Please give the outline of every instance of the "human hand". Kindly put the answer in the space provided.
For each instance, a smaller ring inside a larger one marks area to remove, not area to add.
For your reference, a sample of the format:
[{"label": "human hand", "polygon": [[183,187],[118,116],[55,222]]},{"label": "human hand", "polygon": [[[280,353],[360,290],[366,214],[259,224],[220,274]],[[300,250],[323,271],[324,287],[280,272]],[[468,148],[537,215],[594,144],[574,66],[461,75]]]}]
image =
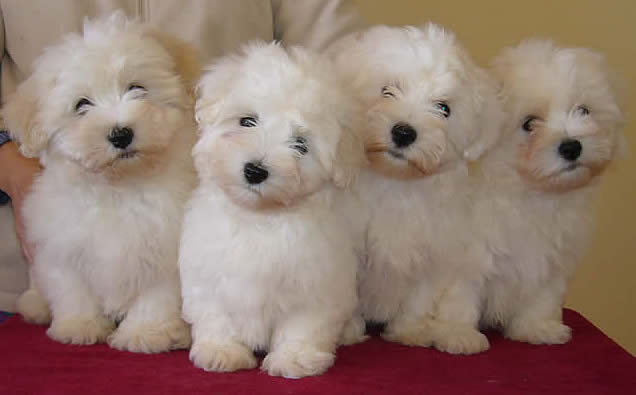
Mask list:
[{"label": "human hand", "polygon": [[21,245],[23,254],[28,263],[32,263],[33,255],[33,245],[26,237],[24,218],[22,208],[24,200],[30,191],[33,182],[42,169],[38,160],[24,157],[19,151],[16,144],[12,142],[8,142],[0,147],[0,160],[2,169],[11,169],[8,171],[3,171],[2,179],[0,183],[0,188],[10,196],[14,215],[16,232]]}]

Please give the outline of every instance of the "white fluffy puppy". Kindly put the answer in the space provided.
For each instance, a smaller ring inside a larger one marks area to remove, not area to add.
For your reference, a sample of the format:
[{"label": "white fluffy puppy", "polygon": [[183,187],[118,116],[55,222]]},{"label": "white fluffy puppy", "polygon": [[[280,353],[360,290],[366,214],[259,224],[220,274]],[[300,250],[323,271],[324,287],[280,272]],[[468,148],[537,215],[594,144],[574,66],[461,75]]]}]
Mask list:
[{"label": "white fluffy puppy", "polygon": [[38,60],[32,76],[22,84],[3,110],[6,126],[19,143],[22,154],[39,157],[44,167],[24,205],[28,236],[35,244],[32,288],[20,297],[17,308],[28,321],[49,322],[48,305],[52,313],[52,322],[47,334],[62,343],[89,344],[106,340],[115,348],[139,352],[158,352],[189,346],[189,327],[180,317],[180,294],[177,263],[180,226],[184,205],[196,179],[189,152],[196,136],[191,89],[186,86],[196,78],[197,67],[195,57],[184,44],[149,30],[143,25],[128,20],[119,12],[110,17],[85,23],[83,34],[69,34],[60,44],[48,48]]},{"label": "white fluffy puppy", "polygon": [[499,145],[484,159],[480,201],[477,211],[481,232],[486,234],[494,262],[487,284],[484,322],[490,326],[501,327],[508,338],[533,343],[564,343],[570,339],[570,329],[562,323],[561,313],[568,281],[587,244],[593,211],[591,204],[599,183],[599,176],[616,155],[623,142],[620,132],[622,115],[609,82],[602,56],[587,49],[558,48],[552,42],[534,40],[505,50],[494,61],[494,72],[501,82],[506,114],[505,130]]},{"label": "white fluffy puppy", "polygon": [[231,371],[256,367],[253,350],[269,351],[261,366],[268,374],[295,377],[320,374],[333,364],[337,341],[357,302],[355,279],[357,262],[346,226],[332,208],[341,193],[340,187],[349,184],[364,154],[346,124],[351,114],[346,98],[328,61],[300,48],[285,49],[277,44],[255,43],[244,48],[239,55],[226,57],[214,64],[200,82],[196,113],[201,136],[193,151],[200,182],[189,205],[184,223],[179,262],[183,284],[184,316],[193,327],[193,346],[189,356],[196,366],[213,371]]},{"label": "white fluffy puppy", "polygon": [[[477,328],[480,313],[479,292],[484,279],[480,275],[485,251],[474,250],[468,219],[471,211],[467,162],[477,158],[496,141],[502,116],[494,82],[490,81],[485,71],[476,66],[453,34],[434,24],[429,24],[421,28],[380,26],[344,39],[330,48],[330,53],[364,109],[366,121],[359,125],[371,166],[362,174],[357,191],[362,207],[351,215],[369,219],[354,232],[366,235],[362,256],[364,261],[359,273],[360,313],[365,320],[387,322],[384,338],[409,345],[430,346],[452,353],[473,353],[488,349],[487,339]],[[363,322],[359,319],[349,327],[362,333]]]}]

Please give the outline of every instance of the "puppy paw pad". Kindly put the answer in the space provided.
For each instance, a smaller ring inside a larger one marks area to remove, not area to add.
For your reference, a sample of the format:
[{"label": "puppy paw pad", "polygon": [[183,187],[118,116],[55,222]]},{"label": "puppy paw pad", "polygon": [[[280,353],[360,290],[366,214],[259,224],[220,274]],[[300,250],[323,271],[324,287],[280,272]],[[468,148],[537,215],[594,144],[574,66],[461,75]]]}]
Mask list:
[{"label": "puppy paw pad", "polygon": [[263,361],[261,369],[268,372],[272,376],[281,376],[287,378],[299,378],[309,376],[318,375],[325,372],[334,363],[335,357],[333,353],[322,351],[312,347],[300,348],[274,351],[267,355]]},{"label": "puppy paw pad", "polygon": [[47,335],[54,340],[65,344],[88,345],[98,343],[103,343],[115,328],[115,324],[103,317],[96,317],[90,318],[78,317],[70,318],[54,319],[51,325],[47,331]]},{"label": "puppy paw pad", "polygon": [[489,343],[487,337],[477,330],[471,327],[467,327],[465,328],[448,328],[444,330],[440,330],[436,335],[434,341],[434,346],[437,350],[453,354],[461,354],[468,355],[483,352],[489,349]]},{"label": "puppy paw pad", "polygon": [[41,297],[39,293],[33,289],[30,289],[21,294],[16,303],[16,309],[19,314],[21,314],[24,320],[30,323],[41,325],[46,325],[51,323],[51,313],[45,300]]},{"label": "puppy paw pad", "polygon": [[522,325],[516,325],[513,329],[506,331],[506,337],[512,340],[520,341],[535,344],[566,344],[571,338],[571,328],[557,321],[543,321],[537,323]]},{"label": "puppy paw pad", "polygon": [[417,325],[405,326],[389,325],[381,335],[386,341],[395,342],[408,346],[429,347],[432,345],[432,337],[429,328],[425,325]]},{"label": "puppy paw pad", "polygon": [[206,371],[223,372],[231,372],[243,369],[252,369],[256,367],[258,363],[251,350],[239,343],[214,343],[208,342],[206,343],[195,343],[190,352],[190,360],[198,367]]},{"label": "puppy paw pad", "polygon": [[120,326],[108,339],[109,345],[113,348],[125,351],[145,353],[158,353],[178,349],[188,348],[191,344],[190,329],[186,323],[179,319],[175,319],[167,322],[157,323],[129,324],[124,320]]},{"label": "puppy paw pad", "polygon": [[370,337],[365,334],[366,328],[366,324],[362,318],[354,318],[347,323],[344,329],[339,342],[340,345],[351,345],[361,343],[366,341]]}]

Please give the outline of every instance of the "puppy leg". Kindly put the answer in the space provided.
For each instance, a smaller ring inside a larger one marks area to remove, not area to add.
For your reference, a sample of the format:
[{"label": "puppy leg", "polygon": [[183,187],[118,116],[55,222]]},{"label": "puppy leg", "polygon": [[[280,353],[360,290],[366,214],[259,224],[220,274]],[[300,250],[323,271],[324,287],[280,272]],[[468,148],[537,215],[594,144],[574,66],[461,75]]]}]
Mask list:
[{"label": "puppy leg", "polygon": [[529,296],[516,306],[518,310],[504,327],[504,336],[510,339],[535,344],[565,344],[571,339],[571,329],[562,323],[562,306],[566,289],[566,280],[562,276],[554,279],[543,288],[528,293]]},{"label": "puppy leg", "polygon": [[342,314],[336,314],[327,310],[308,310],[292,313],[281,321],[274,330],[270,353],[264,359],[261,369],[273,376],[282,376],[288,378],[298,378],[307,376],[318,375],[325,372],[334,363],[336,346],[346,323],[346,316]]},{"label": "puppy leg", "polygon": [[340,338],[339,345],[351,345],[364,342],[370,337],[364,333],[366,333],[366,324],[360,313],[355,313],[347,322]]},{"label": "puppy leg", "polygon": [[51,325],[47,331],[47,335],[51,338],[62,343],[75,344],[91,344],[104,342],[107,336],[114,330],[115,326],[113,322],[105,317],[97,301],[84,281],[74,272],[61,267],[53,268],[48,267],[37,271],[39,279],[44,280],[37,284],[42,284],[47,299],[50,303],[53,318]]},{"label": "puppy leg", "polygon": [[47,325],[51,323],[51,313],[47,304],[36,288],[30,288],[22,293],[16,301],[16,311],[22,316],[24,320],[30,323],[40,325]]},{"label": "puppy leg", "polygon": [[48,304],[36,287],[33,268],[30,268],[29,273],[29,278],[30,286],[25,292],[20,295],[16,302],[16,311],[21,314],[24,320],[31,323],[41,325],[47,325],[51,323],[51,313]]},{"label": "puppy leg", "polygon": [[180,312],[180,292],[177,279],[172,278],[161,281],[142,291],[135,301],[116,331],[108,339],[109,345],[114,348],[133,352],[154,353],[163,352],[171,350],[188,348],[191,344],[190,327],[182,320]]},{"label": "puppy leg", "polygon": [[[216,307],[212,301],[207,303],[198,302],[187,307],[189,311],[200,313],[190,315],[192,326],[193,342],[189,356],[194,365],[206,371],[225,372],[231,372],[243,369],[254,369],[258,363],[251,350],[244,344],[238,340],[238,335],[230,317],[221,309]],[[246,321],[254,318],[245,316]]]},{"label": "puppy leg", "polygon": [[438,302],[436,314],[430,323],[434,347],[439,350],[453,354],[472,354],[485,351],[490,347],[486,336],[477,330],[480,316],[481,292],[482,285],[480,281],[461,281],[457,280],[443,293]]},{"label": "puppy leg", "polygon": [[432,338],[429,324],[433,301],[431,286],[426,282],[422,282],[409,293],[396,316],[388,322],[382,336],[385,340],[411,346],[431,347],[432,343]]}]

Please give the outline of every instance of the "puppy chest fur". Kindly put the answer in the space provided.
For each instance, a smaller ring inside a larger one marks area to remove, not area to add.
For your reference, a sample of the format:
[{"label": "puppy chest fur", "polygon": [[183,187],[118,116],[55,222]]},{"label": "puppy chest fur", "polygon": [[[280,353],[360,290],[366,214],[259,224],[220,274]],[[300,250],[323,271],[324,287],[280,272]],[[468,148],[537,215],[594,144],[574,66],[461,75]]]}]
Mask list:
[{"label": "puppy chest fur", "polygon": [[[329,208],[309,202],[281,212],[252,212],[239,209],[221,195],[213,198],[200,196],[191,203],[194,209],[186,216],[181,253],[181,273],[184,283],[184,312],[187,318],[194,313],[189,302],[196,298],[205,298],[229,309],[230,313],[237,316],[237,325],[242,338],[253,349],[268,349],[274,326],[289,314],[317,307],[342,312],[343,317],[355,307],[355,278],[356,262],[347,233]],[[210,228],[211,220],[215,225]]]},{"label": "puppy chest fur", "polygon": [[42,271],[55,271],[57,267],[64,267],[78,273],[99,300],[106,314],[119,315],[126,312],[139,291],[162,278],[176,277],[177,244],[184,191],[189,188],[186,182],[169,183],[159,182],[137,185],[133,188],[118,188],[96,179],[94,175],[69,174],[68,167],[51,165],[43,172],[25,206],[25,213],[38,251],[35,264],[42,267]]}]

